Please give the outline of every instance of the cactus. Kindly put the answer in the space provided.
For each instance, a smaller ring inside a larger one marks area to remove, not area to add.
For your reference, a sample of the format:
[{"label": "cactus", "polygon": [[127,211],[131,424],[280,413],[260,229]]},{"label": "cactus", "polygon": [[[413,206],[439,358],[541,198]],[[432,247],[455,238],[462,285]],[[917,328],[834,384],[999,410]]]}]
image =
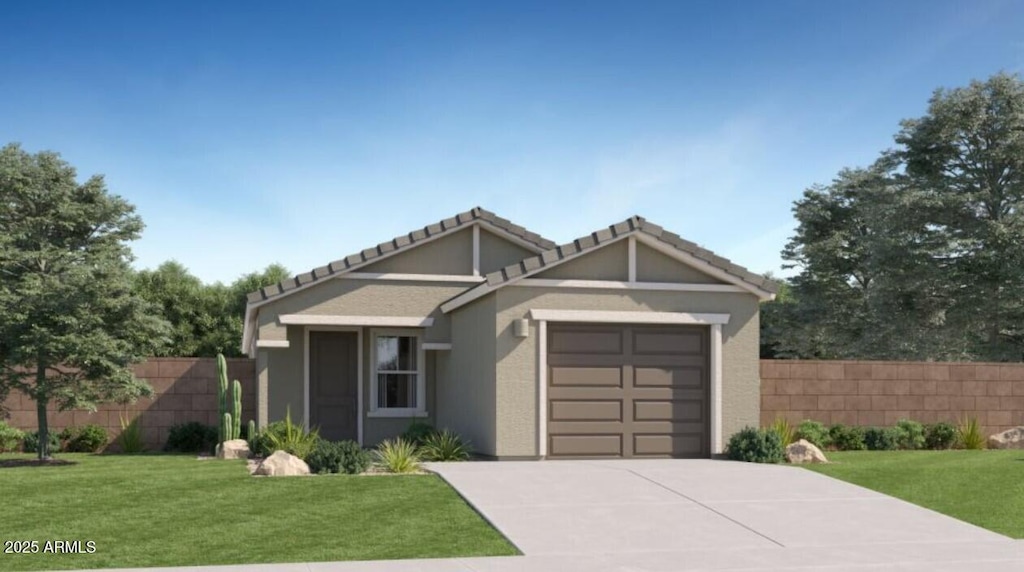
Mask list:
[{"label": "cactus", "polygon": [[256,425],[254,420],[250,419],[248,423],[248,431],[247,435],[250,443],[254,443],[257,436],[256,429]]},{"label": "cactus", "polygon": [[219,442],[230,440],[239,439],[241,432],[241,418],[242,408],[241,404],[242,390],[240,382],[235,379],[231,389],[232,393],[230,406],[228,393],[229,389],[226,360],[222,354],[218,354],[217,359],[218,381],[218,411],[221,419],[227,419],[226,423],[222,422],[219,432]]},{"label": "cactus", "polygon": [[236,379],[233,383],[233,400],[232,417],[233,421],[232,434],[232,439],[239,439],[241,435],[241,407],[242,388],[240,382]]}]

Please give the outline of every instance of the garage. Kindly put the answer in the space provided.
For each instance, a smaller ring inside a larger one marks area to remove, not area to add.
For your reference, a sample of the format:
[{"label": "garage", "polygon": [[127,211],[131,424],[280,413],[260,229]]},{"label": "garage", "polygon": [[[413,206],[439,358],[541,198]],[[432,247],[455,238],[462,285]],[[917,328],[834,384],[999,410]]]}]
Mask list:
[{"label": "garage", "polygon": [[710,366],[709,327],[702,326],[572,323],[550,323],[547,334],[547,454],[548,458],[657,457],[710,457]]}]

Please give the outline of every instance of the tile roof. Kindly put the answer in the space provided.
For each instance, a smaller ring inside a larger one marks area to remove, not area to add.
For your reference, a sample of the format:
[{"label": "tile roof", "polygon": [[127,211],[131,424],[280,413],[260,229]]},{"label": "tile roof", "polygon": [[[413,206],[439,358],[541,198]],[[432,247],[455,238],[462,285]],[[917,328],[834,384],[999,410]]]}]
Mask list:
[{"label": "tile roof", "polygon": [[301,286],[341,273],[351,271],[374,262],[384,255],[388,255],[412,248],[427,239],[454,232],[461,227],[479,221],[517,237],[542,249],[546,250],[556,247],[555,243],[514,223],[480,207],[476,207],[468,211],[382,243],[297,276],[248,294],[247,299],[248,303],[257,303],[279,297]]}]

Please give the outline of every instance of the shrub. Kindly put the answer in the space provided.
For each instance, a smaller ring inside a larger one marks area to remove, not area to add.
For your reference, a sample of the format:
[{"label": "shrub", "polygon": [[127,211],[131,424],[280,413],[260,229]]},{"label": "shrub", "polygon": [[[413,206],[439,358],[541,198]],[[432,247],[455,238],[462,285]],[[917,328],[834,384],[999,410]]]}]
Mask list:
[{"label": "shrub", "polygon": [[832,447],[840,451],[848,451],[863,450],[867,447],[864,442],[864,433],[862,428],[855,426],[848,426],[841,424],[835,424],[829,430],[829,437]]},{"label": "shrub", "polygon": [[829,430],[821,422],[810,420],[805,420],[798,425],[795,436],[797,440],[804,439],[824,450],[831,445],[831,440],[829,436]]},{"label": "shrub", "polygon": [[900,431],[896,428],[891,428],[871,427],[864,430],[864,444],[868,450],[877,451],[894,450],[898,448],[901,435]]},{"label": "shrub", "polygon": [[286,413],[286,418],[274,431],[269,430],[265,432],[270,453],[281,450],[303,459],[308,456],[319,439],[318,431],[314,429],[308,431],[300,424],[295,424],[291,421],[290,408]]},{"label": "shrub", "polygon": [[108,434],[105,428],[94,424],[89,424],[81,427],[77,427],[71,426],[64,429],[59,436],[64,443],[63,450],[69,452],[82,452],[93,453],[102,449],[108,442]]},{"label": "shrub", "polygon": [[459,435],[447,429],[427,435],[420,447],[420,454],[424,460],[437,462],[464,461],[469,458],[471,449],[468,443],[464,442]]},{"label": "shrub", "polygon": [[422,445],[429,436],[438,432],[432,425],[427,423],[418,421],[413,421],[401,436],[402,439],[418,446]]},{"label": "shrub", "polygon": [[218,434],[218,428],[197,422],[188,422],[175,425],[170,428],[167,441],[164,447],[164,451],[189,453],[212,452],[217,444]]},{"label": "shrub", "polygon": [[14,427],[9,426],[6,422],[0,421],[0,453],[7,452],[12,452],[21,449],[23,439],[25,435],[24,432]]},{"label": "shrub", "polygon": [[786,418],[781,417],[777,417],[768,429],[775,432],[779,437],[783,447],[787,446],[796,440],[795,434],[795,430]]},{"label": "shrub", "polygon": [[958,437],[958,443],[961,448],[972,450],[986,449],[986,438],[983,434],[977,418],[972,417],[960,421],[957,431]]},{"label": "shrub", "polygon": [[420,459],[416,445],[402,438],[392,440],[385,440],[380,444],[375,452],[378,461],[389,473],[408,473],[418,471]]},{"label": "shrub", "polygon": [[[38,431],[32,431],[30,432],[25,432],[23,438],[23,450],[27,453],[38,453],[39,439]],[[54,431],[48,431],[49,452],[55,453],[60,451],[60,444],[58,434]]]},{"label": "shrub", "polygon": [[249,444],[251,453],[255,456],[266,457],[273,453],[273,449],[270,440],[269,435],[283,433],[285,425],[283,421],[276,421],[269,424],[261,430],[259,430],[255,436],[251,438]]},{"label": "shrub", "polygon": [[951,424],[942,422],[926,426],[925,433],[925,443],[927,448],[932,449],[948,449],[954,446],[957,441],[957,428]]},{"label": "shrub", "polygon": [[922,449],[925,445],[925,432],[924,425],[916,421],[905,419],[899,420],[894,428],[896,430],[898,438],[898,448],[908,450]]},{"label": "shrub", "polygon": [[345,441],[333,442],[321,439],[315,444],[310,453],[305,459],[310,468],[311,472],[322,474],[331,473],[358,474],[366,470],[371,460],[368,452],[364,450],[356,443],[352,441]]},{"label": "shrub", "polygon": [[121,452],[128,454],[140,453],[145,451],[141,422],[141,415],[135,417],[129,421],[124,415],[120,415],[121,432],[116,439],[116,443],[120,446]]},{"label": "shrub", "polygon": [[732,436],[727,444],[726,453],[729,459],[739,461],[761,463],[780,463],[784,457],[784,448],[778,434],[774,430],[764,429],[758,429],[748,426]]}]

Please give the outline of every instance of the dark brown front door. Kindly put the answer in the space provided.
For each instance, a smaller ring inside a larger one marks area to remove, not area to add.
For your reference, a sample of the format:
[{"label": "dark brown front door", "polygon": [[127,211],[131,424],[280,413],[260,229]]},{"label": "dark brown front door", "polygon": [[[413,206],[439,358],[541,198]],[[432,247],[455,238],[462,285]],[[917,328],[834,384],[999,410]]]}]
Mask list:
[{"label": "dark brown front door", "polygon": [[548,336],[548,456],[568,458],[600,457],[709,457],[709,356],[707,327],[659,326],[603,324],[550,324]]},{"label": "dark brown front door", "polygon": [[320,436],[330,440],[357,440],[358,391],[358,338],[356,332],[310,331],[309,336],[309,358],[311,427],[319,427]]}]

